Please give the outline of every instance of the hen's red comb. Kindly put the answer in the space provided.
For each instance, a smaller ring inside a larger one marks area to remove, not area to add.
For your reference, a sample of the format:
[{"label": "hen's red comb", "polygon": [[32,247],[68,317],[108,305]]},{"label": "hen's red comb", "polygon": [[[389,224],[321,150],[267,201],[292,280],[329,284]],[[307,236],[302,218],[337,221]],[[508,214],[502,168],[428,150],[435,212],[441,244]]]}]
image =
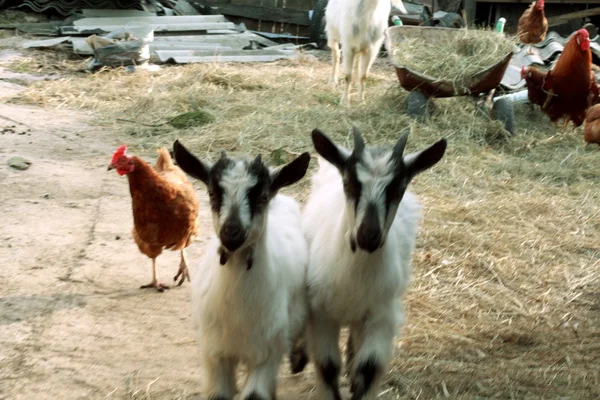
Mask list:
[{"label": "hen's red comb", "polygon": [[578,30],[577,33],[577,34],[581,35],[585,38],[589,38],[589,32],[585,29],[581,28],[583,29]]},{"label": "hen's red comb", "polygon": [[120,158],[124,155],[125,155],[127,150],[127,146],[125,145],[123,145],[119,147],[114,154],[112,159],[112,163],[114,163]]}]

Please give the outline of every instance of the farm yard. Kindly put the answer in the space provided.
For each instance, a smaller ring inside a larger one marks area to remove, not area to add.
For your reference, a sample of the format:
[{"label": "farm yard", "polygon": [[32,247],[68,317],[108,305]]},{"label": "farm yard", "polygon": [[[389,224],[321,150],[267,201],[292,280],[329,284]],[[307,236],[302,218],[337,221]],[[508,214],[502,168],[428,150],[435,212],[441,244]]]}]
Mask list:
[{"label": "farm yard", "polygon": [[[321,50],[300,50],[297,58],[269,63],[219,63],[161,66],[159,71],[104,69],[93,74],[82,72],[90,60],[53,50],[20,49],[23,39],[0,31],[0,64],[2,91],[0,95],[0,251],[2,287],[0,293],[0,398],[11,399],[188,399],[201,398],[201,366],[191,321],[190,282],[161,293],[137,289],[151,276],[151,261],[140,253],[132,238],[131,200],[126,179],[106,170],[115,148],[126,143],[130,152],[154,163],[159,146],[171,147],[176,138],[201,157],[215,160],[221,153],[261,155],[273,165],[281,165],[306,150],[315,155],[309,133],[316,127],[351,149],[351,123],[360,129],[368,144],[392,145],[406,128],[410,130],[407,152],[422,149],[442,138],[449,140],[446,154],[436,166],[415,178],[409,187],[423,203],[423,217],[413,259],[413,274],[406,298],[406,326],[395,344],[395,355],[381,390],[380,399],[556,399],[600,399],[600,149],[583,141],[583,128],[555,126],[538,110],[523,104],[515,104],[516,132],[511,136],[500,122],[486,117],[472,100],[459,97],[436,99],[432,117],[422,121],[406,114],[407,91],[403,90],[388,58],[378,58],[367,81],[366,102],[340,107],[341,86],[329,87],[330,52]],[[286,362],[279,371],[278,398],[291,400],[314,398],[314,368],[293,377]],[[188,250],[192,277],[213,228],[205,185],[193,182],[200,197],[200,235]],[[175,272],[179,254],[167,251],[158,260],[159,274],[167,283]],[[285,192],[304,202],[317,161],[312,159],[307,176]],[[179,114],[202,110],[204,119],[182,128],[169,123]],[[13,156],[26,159],[23,171],[6,164]],[[347,378],[341,378],[342,396],[349,399]],[[47,80],[26,80],[12,75],[54,77]]]}]

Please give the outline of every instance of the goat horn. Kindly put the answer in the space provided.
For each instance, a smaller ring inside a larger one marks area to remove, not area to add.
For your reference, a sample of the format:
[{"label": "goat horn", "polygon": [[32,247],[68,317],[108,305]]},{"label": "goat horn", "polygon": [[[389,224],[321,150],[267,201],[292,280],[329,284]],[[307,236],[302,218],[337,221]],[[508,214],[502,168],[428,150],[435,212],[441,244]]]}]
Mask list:
[{"label": "goat horn", "polygon": [[409,132],[408,130],[403,133],[394,147],[393,154],[395,158],[399,158],[403,155],[407,141]]},{"label": "goat horn", "polygon": [[354,138],[354,150],[353,152],[357,155],[361,155],[363,152],[365,148],[365,144],[363,139],[357,127],[353,124],[352,127]]}]

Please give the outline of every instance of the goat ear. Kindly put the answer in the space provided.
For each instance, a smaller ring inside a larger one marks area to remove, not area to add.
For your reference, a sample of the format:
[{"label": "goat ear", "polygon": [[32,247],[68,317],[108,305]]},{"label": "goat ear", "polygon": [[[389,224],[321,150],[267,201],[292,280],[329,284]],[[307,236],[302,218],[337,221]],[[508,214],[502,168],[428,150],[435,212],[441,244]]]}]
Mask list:
[{"label": "goat ear", "polygon": [[190,152],[177,140],[173,143],[173,149],[174,157],[178,166],[185,172],[196,179],[197,179],[208,185],[209,177],[209,173],[212,167],[211,164],[203,162]]},{"label": "goat ear", "polygon": [[272,173],[271,192],[274,194],[282,188],[293,184],[299,181],[305,176],[310,160],[310,154],[306,152],[303,153],[297,158]]},{"label": "goat ear", "polygon": [[445,152],[447,145],[446,139],[442,139],[422,151],[410,154],[404,157],[404,163],[409,180],[419,173],[424,171],[430,168],[441,160]]},{"label": "goat ear", "polygon": [[312,132],[312,138],[313,144],[317,153],[330,163],[338,168],[338,169],[342,170],[345,165],[347,160],[347,156],[343,153],[327,135],[318,129],[314,129]]}]

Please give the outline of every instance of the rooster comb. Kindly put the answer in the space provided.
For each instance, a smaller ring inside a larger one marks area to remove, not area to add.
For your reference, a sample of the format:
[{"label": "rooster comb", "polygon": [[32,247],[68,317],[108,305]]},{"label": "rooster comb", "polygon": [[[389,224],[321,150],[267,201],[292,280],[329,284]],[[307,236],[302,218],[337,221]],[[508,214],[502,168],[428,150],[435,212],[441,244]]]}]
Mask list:
[{"label": "rooster comb", "polygon": [[120,158],[124,155],[125,155],[127,150],[127,146],[125,145],[123,145],[119,147],[118,148],[115,152],[112,159],[112,163],[114,163]]},{"label": "rooster comb", "polygon": [[586,29],[582,28],[583,29],[579,29],[577,32],[578,35],[582,35],[585,38],[589,38],[589,33]]}]

